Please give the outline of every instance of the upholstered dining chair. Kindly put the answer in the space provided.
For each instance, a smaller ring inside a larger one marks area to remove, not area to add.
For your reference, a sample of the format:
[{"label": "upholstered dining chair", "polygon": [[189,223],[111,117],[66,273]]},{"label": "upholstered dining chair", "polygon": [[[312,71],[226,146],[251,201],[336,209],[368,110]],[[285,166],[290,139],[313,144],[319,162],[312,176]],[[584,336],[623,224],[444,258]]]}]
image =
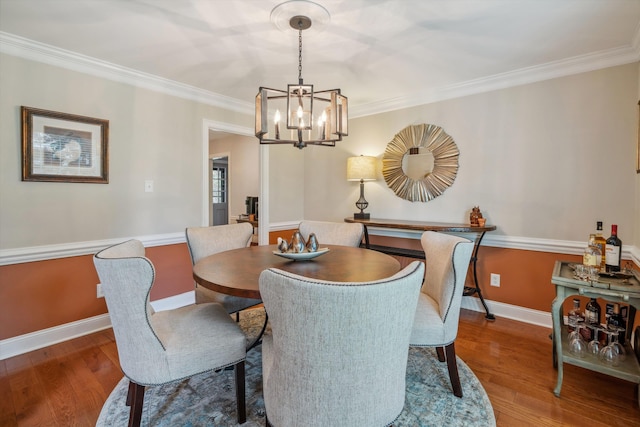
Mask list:
[{"label": "upholstered dining chair", "polygon": [[464,238],[437,232],[425,231],[421,237],[421,243],[425,252],[426,264],[425,281],[421,290],[410,340],[410,345],[420,347],[436,347],[438,358],[442,363],[446,359],[450,379],[455,397],[462,397],[462,390],[459,378],[454,344],[457,334],[462,296],[468,268],[474,245],[472,241]]},{"label": "upholstered dining chair", "polygon": [[304,220],[299,225],[299,230],[301,234],[306,241],[311,233],[315,233],[320,245],[326,244],[358,247],[361,243],[365,229],[361,223],[345,223],[322,221],[310,221]]},{"label": "upholstered dining chair", "polygon": [[424,272],[424,263],[416,260],[400,272],[386,279],[363,283],[345,283],[314,280],[273,268],[262,272],[258,283],[270,321],[272,332],[264,336],[262,347],[263,377],[263,393],[268,425],[280,427],[295,426],[389,426],[403,410],[405,398],[405,379],[411,329]]},{"label": "upholstered dining chair", "polygon": [[235,371],[235,378],[238,424],[246,422],[245,392],[245,335],[221,305],[215,303],[191,305],[172,310],[154,312],[149,302],[149,295],[155,279],[155,270],[151,261],[145,257],[145,249],[139,240],[131,240],[105,249],[94,255],[94,264],[102,284],[115,337],[119,360],[124,374],[130,381],[126,404],[131,407],[129,425],[140,425],[144,398],[145,387],[183,380],[197,374],[214,371],[233,366]]},{"label": "upholstered dining chair", "polygon": [[[185,233],[191,259],[193,264],[205,257],[220,252],[250,246],[253,233],[253,226],[249,223],[234,224],[203,227],[194,227],[186,228]],[[211,302],[219,303],[231,314],[251,307],[261,303],[260,299],[245,298],[222,294],[196,284],[195,295],[196,304]]]}]

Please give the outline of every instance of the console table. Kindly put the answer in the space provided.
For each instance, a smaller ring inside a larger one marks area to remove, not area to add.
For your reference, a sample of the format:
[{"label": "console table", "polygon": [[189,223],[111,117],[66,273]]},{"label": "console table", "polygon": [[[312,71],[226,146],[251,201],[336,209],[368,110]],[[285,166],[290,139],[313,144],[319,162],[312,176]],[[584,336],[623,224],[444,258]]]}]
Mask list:
[{"label": "console table", "polygon": [[486,314],[485,318],[489,320],[495,320],[495,316],[491,313],[484,299],[478,282],[477,273],[477,263],[479,247],[486,232],[496,230],[496,226],[490,225],[486,225],[482,227],[463,224],[413,221],[385,219],[356,219],[348,217],[343,220],[349,223],[360,223],[364,225],[365,247],[371,249],[392,255],[421,259],[425,259],[424,251],[377,245],[371,245],[369,240],[368,227],[420,231],[452,232],[461,233],[475,233],[480,236],[475,242],[474,250],[471,259],[474,283],[474,287],[465,287],[464,292],[465,297],[477,294],[485,310]]},{"label": "console table", "polygon": [[[556,261],[552,275],[551,282],[556,287],[556,297],[553,301],[551,311],[553,323],[553,363],[557,370],[557,383],[553,393],[559,398],[563,379],[563,364],[567,363],[635,383],[640,391],[640,364],[629,344],[625,344],[626,359],[617,366],[608,366],[601,363],[598,358],[589,354],[582,358],[572,355],[568,349],[567,327],[563,325],[563,303],[566,298],[579,295],[591,298],[601,298],[608,301],[628,304],[636,309],[640,309],[640,275],[636,274],[627,280],[622,280],[613,278],[601,277],[596,281],[583,281],[575,278],[571,262],[563,261]],[[630,338],[630,330],[633,325],[633,317],[630,313],[627,335]],[[640,406],[640,394],[637,400]]]}]

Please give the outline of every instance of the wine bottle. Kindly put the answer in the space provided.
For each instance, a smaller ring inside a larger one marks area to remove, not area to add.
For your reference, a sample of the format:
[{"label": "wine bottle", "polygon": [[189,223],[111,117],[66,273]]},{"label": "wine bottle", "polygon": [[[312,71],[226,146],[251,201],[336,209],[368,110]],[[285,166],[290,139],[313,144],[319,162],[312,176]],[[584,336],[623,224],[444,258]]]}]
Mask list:
[{"label": "wine bottle", "polygon": [[601,308],[599,304],[595,298],[591,298],[589,302],[585,305],[585,320],[588,327],[583,329],[585,329],[589,338],[585,337],[585,339],[591,339],[598,338],[598,329],[600,326],[600,320]]},{"label": "wine bottle", "polygon": [[611,227],[611,235],[606,241],[606,272],[616,272],[620,271],[622,242],[617,236],[617,225],[613,224]]},{"label": "wine bottle", "polygon": [[580,299],[574,297],[573,302],[573,308],[569,311],[568,316],[568,331],[570,332],[574,330],[576,325],[580,323],[584,322],[584,318],[580,310]]},{"label": "wine bottle", "polygon": [[600,322],[601,307],[595,298],[591,298],[589,302],[585,305],[585,319],[588,324],[595,325],[599,326]]},{"label": "wine bottle", "polygon": [[[620,307],[618,303],[614,303],[612,312],[607,320],[607,328],[612,329],[617,328],[626,329],[626,325],[624,320],[620,312]],[[618,340],[623,346],[625,342],[625,332],[620,331],[618,335]]]},{"label": "wine bottle", "polygon": [[597,221],[597,225],[596,229],[595,240],[596,245],[600,248],[601,256],[599,262],[600,271],[604,272],[606,269],[606,241],[602,234],[603,226],[602,221]]}]

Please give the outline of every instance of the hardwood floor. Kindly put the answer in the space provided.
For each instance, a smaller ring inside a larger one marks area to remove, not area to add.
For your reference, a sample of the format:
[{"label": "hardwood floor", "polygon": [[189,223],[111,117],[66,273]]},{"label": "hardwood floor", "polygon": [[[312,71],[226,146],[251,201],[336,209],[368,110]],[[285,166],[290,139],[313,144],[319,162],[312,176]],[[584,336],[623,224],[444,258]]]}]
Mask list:
[{"label": "hardwood floor", "polygon": [[[550,333],[548,329],[501,318],[493,322],[486,321],[481,313],[463,310],[456,347],[457,354],[474,372],[484,386],[492,403],[498,426],[640,426],[640,411],[634,384],[566,365],[561,398],[553,396],[557,373],[552,366]],[[0,426],[93,426],[105,400],[122,376],[118,363],[116,347],[112,330],[106,330],[8,359],[0,362]]]}]

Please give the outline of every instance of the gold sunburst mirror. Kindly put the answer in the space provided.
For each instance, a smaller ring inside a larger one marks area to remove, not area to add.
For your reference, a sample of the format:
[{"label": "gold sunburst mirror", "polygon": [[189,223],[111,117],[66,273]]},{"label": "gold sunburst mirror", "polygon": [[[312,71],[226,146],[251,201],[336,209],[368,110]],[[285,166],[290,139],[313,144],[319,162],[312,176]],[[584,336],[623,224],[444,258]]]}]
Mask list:
[{"label": "gold sunburst mirror", "polygon": [[445,132],[440,126],[429,124],[421,124],[408,126],[396,134],[392,141],[388,143],[382,161],[382,170],[383,176],[389,188],[393,190],[397,196],[410,201],[426,202],[437,197],[453,184],[457,174],[459,153],[458,149],[452,137]]}]

